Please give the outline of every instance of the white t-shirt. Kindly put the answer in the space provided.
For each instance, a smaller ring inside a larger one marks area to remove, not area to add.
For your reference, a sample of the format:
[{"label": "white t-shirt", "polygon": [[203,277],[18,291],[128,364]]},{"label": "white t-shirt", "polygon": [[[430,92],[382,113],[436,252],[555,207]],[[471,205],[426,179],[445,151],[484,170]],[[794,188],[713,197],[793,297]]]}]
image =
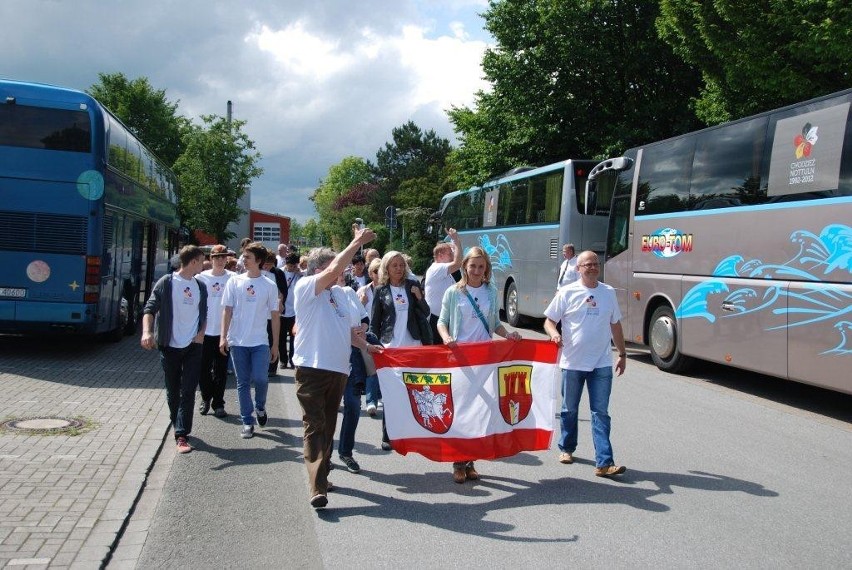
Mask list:
[{"label": "white t-shirt", "polygon": [[226,284],[222,301],[223,307],[232,307],[232,314],[227,337],[228,345],[235,346],[250,347],[268,345],[267,322],[270,318],[272,311],[278,311],[278,290],[274,282],[263,275],[253,278],[244,273],[231,277]]},{"label": "white t-shirt", "polygon": [[420,346],[422,342],[413,338],[408,329],[408,321],[410,308],[405,287],[400,287],[390,286],[390,288],[396,314],[394,326],[393,338],[386,346],[392,348],[411,346]]},{"label": "white t-shirt", "polygon": [[425,298],[432,314],[436,315],[440,315],[443,296],[447,289],[455,284],[455,280],[452,275],[448,270],[452,263],[439,263],[435,262],[428,267],[425,276]]},{"label": "white t-shirt", "polygon": [[365,270],[364,274],[360,277],[354,274],[354,271],[351,275],[352,282],[356,284],[358,288],[359,288],[365,285],[369,282],[368,276],[366,270]]},{"label": "white t-shirt", "polygon": [[371,283],[362,287],[357,291],[358,295],[365,295],[367,300],[365,306],[368,318],[371,318],[372,312],[373,303],[375,296],[375,290]]},{"label": "white t-shirt", "polygon": [[212,336],[220,336],[221,332],[222,316],[223,308],[221,304],[225,286],[228,281],[235,273],[231,271],[225,270],[225,274],[218,276],[213,275],[213,270],[206,270],[197,276],[206,285],[208,294],[207,301],[207,315],[205,335]]},{"label": "white t-shirt", "polygon": [[360,320],[352,309],[348,295],[338,285],[315,293],[317,275],[303,277],[297,281],[294,290],[294,303],[297,332],[294,343],[294,354],[292,359],[295,365],[342,373],[348,375],[350,371],[351,337],[351,328],[360,324]]},{"label": "white t-shirt", "polygon": [[284,305],[284,313],[282,316],[287,317],[291,317],[295,316],[294,303],[294,288],[296,283],[302,276],[301,272],[295,272],[291,273],[285,270],[284,271],[285,279],[288,286],[288,293]]},{"label": "white t-shirt", "polygon": [[173,309],[172,336],[168,346],[175,348],[186,348],[198,333],[200,292],[198,283],[194,278],[186,279],[182,278],[176,271],[172,276],[172,305]]},{"label": "white t-shirt", "polygon": [[340,287],[350,303],[350,309],[353,313],[352,319],[356,322],[352,326],[358,326],[364,318],[370,318],[365,307],[361,302],[356,291],[350,287]]},{"label": "white t-shirt", "polygon": [[611,324],[619,323],[621,316],[614,290],[611,286],[599,282],[595,288],[588,288],[579,280],[562,287],[544,312],[545,316],[554,321],[562,323],[562,337],[563,343],[559,362],[560,368],[587,371],[613,365],[610,345],[612,337]]},{"label": "white t-shirt", "polygon": [[[468,297],[463,291],[459,289],[457,305],[461,315],[461,321],[458,334],[457,342],[479,342],[491,340],[492,336],[486,329],[482,321],[476,313]],[[474,304],[478,305],[482,314],[486,319],[490,309],[490,303],[487,284],[476,287],[466,286],[467,291],[474,300]]]},{"label": "white t-shirt", "polygon": [[557,288],[558,289],[570,283],[577,281],[580,276],[577,270],[577,255],[569,259],[564,260],[559,269]]}]

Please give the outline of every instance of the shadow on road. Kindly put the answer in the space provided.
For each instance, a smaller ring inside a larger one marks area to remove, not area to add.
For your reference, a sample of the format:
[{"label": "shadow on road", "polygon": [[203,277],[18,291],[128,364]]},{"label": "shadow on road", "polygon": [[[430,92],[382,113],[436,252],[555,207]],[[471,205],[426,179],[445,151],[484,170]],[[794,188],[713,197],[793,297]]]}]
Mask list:
[{"label": "shadow on road", "polygon": [[[687,374],[681,375],[692,379],[789,406],[852,424],[852,395],[837,392],[796,382],[788,381],[774,377],[705,361],[698,361]],[[649,352],[637,353],[631,350],[629,358],[637,360],[653,366]],[[679,375],[670,375],[676,378]],[[659,372],[664,375],[668,373]]]},{"label": "shadow on road", "polygon": [[[373,503],[362,507],[330,508],[317,513],[326,522],[337,522],[346,517],[364,516],[418,523],[459,533],[515,542],[573,542],[578,540],[578,535],[550,538],[511,535],[517,529],[517,525],[493,520],[499,511],[542,506],[566,506],[582,504],[621,504],[645,511],[662,513],[670,510],[670,506],[654,500],[656,496],[673,494],[675,488],[727,492],[740,492],[759,497],[777,497],[778,493],[753,482],[699,471],[673,473],[630,471],[618,480],[591,481],[569,478],[551,479],[534,482],[504,477],[484,475],[478,483],[461,487],[451,481],[450,472],[432,472],[419,475],[405,474],[391,475],[362,471],[371,480],[394,487],[400,495],[425,494],[431,496],[444,495],[447,500],[427,501],[410,500],[399,496],[380,495],[355,488],[339,488],[336,492]],[[497,493],[504,495],[494,500],[472,504],[452,501],[452,496],[485,497]],[[649,482],[656,488],[640,488],[638,483]]]}]

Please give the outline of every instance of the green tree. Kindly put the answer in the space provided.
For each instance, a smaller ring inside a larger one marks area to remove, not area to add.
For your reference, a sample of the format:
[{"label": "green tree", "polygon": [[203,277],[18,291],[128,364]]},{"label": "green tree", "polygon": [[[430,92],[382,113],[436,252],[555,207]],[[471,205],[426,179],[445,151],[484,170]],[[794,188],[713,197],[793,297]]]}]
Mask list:
[{"label": "green tree", "polygon": [[[410,121],[392,130],[392,140],[379,149],[373,169],[378,186],[373,204],[378,217],[383,221],[385,207],[392,205],[400,209],[399,222],[404,226],[394,231],[394,241],[391,245],[383,243],[384,233],[379,233],[378,248],[394,247],[403,250],[413,257],[413,269],[417,272],[424,271],[434,245],[433,237],[425,232],[429,215],[437,209],[441,196],[447,191],[446,174],[447,160],[452,148],[448,140],[439,136],[432,130],[423,131],[414,122]],[[405,237],[403,242],[403,228]]]},{"label": "green tree", "polygon": [[455,107],[448,112],[463,145],[451,158],[459,185],[477,184],[518,165],[541,165],[569,158],[597,158],[621,152],[633,145],[663,138],[699,127],[688,101],[699,92],[700,74],[674,54],[672,48],[658,38],[655,26],[658,10],[657,3],[640,0],[493,0],[483,17],[497,44],[483,55],[483,72],[492,85],[492,91],[477,93],[475,108]]},{"label": "green tree", "polygon": [[189,127],[189,120],[177,114],[178,102],[168,102],[165,90],[155,90],[144,76],[130,81],[123,73],[100,73],[99,82],[89,88],[88,93],[108,108],[149,148],[161,159],[170,165],[174,164],[184,149],[183,136]]},{"label": "green tree", "polygon": [[852,56],[852,4],[844,0],[797,0],[750,2],[735,0],[716,0],[712,2],[697,2],[693,0],[661,0],[657,25],[662,38],[669,43],[682,58],[700,70],[704,83],[696,104],[697,116],[710,125],[829,93],[849,87]]},{"label": "green tree", "polygon": [[355,217],[363,217],[368,224],[371,218],[375,218],[372,205],[360,199],[349,199],[366,185],[370,184],[373,177],[370,165],[363,159],[349,155],[330,168],[311,198],[315,205],[319,218],[318,226],[319,232],[330,240],[329,245],[338,250],[352,239],[351,227]]},{"label": "green tree", "polygon": [[261,156],[255,149],[254,144],[242,130],[245,121],[230,121],[215,115],[202,116],[203,125],[192,125],[183,137],[186,149],[174,165],[180,183],[179,210],[185,226],[202,230],[223,242],[235,235],[226,229],[230,223],[237,220],[244,212],[239,208],[238,203],[250,186],[251,180],[261,175],[263,171],[257,164]]}]

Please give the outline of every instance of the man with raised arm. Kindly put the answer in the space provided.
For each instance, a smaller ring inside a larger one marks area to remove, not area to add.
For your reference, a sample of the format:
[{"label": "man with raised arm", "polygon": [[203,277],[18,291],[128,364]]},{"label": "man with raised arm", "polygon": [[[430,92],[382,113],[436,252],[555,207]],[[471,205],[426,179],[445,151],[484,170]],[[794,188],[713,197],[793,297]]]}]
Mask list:
[{"label": "man with raised arm", "polygon": [[461,268],[463,259],[460,239],[456,230],[451,228],[446,232],[452,243],[440,242],[433,248],[433,257],[434,261],[426,271],[424,282],[425,298],[430,310],[429,322],[433,333],[433,343],[440,344],[440,336],[437,326],[444,294],[456,282],[452,274]]},{"label": "man with raised arm", "polygon": [[315,508],[322,508],[328,504],[327,494],[331,485],[328,480],[338,411],[350,370],[351,345],[364,343],[359,315],[350,309],[350,304],[345,294],[336,283],[358,250],[376,237],[370,228],[361,229],[354,224],[354,238],[346,248],[338,254],[327,248],[316,248],[308,254],[306,275],[297,281],[294,290],[294,302],[296,318],[296,334],[293,361],[296,367],[295,380],[297,397],[303,410],[304,438],[304,460],[308,474],[310,503]]}]

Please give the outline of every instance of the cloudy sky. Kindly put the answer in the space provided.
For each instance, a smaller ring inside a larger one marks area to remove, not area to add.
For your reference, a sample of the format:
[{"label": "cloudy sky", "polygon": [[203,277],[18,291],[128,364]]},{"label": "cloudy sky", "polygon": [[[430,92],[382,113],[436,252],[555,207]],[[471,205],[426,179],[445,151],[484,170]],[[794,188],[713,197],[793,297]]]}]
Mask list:
[{"label": "cloudy sky", "polygon": [[331,165],[350,155],[373,160],[378,149],[391,139],[391,130],[409,120],[455,142],[454,134],[444,111],[452,105],[472,104],[475,90],[488,88],[481,78],[481,56],[491,40],[479,15],[487,8],[487,0],[228,0],[1,0],[0,11],[0,77],[55,84],[84,90],[98,81],[98,73],[122,72],[130,79],[145,76],[156,89],[164,89],[169,101],[179,101],[178,113],[193,119],[205,114],[226,115],[226,102],[232,99],[234,118],[248,121],[245,130],[263,156],[264,174],[253,183],[251,208],[288,215],[302,222],[316,215],[309,197]]}]

